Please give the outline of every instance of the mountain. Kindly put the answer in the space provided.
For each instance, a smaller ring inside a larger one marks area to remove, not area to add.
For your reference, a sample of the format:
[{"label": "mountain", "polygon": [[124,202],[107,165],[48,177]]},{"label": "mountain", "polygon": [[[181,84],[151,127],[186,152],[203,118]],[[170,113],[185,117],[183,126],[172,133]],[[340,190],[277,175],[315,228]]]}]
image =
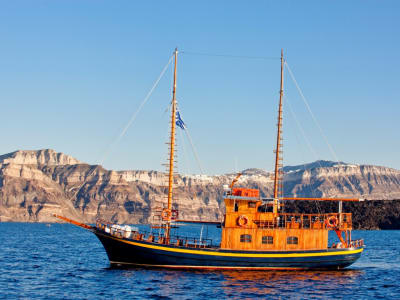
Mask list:
[{"label": "mountain", "polygon": [[17,151],[3,155],[0,155],[0,163],[3,164],[11,163],[15,164],[28,165],[62,165],[81,164],[81,162],[74,158],[70,156],[66,155],[62,153],[58,153],[53,150],[49,149],[34,151],[30,150],[22,151]]},{"label": "mountain", "polygon": [[284,172],[290,172],[295,171],[312,169],[316,168],[331,167],[343,165],[347,165],[346,163],[342,162],[337,162],[321,160],[319,160],[311,163],[293,166],[284,166],[283,169]]},{"label": "mountain", "polygon": [[[33,151],[17,151],[0,156],[0,221],[43,222],[52,222],[54,213],[92,223],[99,217],[116,222],[127,223],[153,222],[155,213],[166,203],[166,174],[155,171],[117,171],[107,170],[98,165],[88,165],[70,156],[49,149]],[[366,165],[354,165],[324,161],[318,161],[313,163],[285,168],[284,187],[285,195],[316,197],[360,197],[370,199],[385,200],[400,199],[400,171],[385,167]],[[222,218],[224,209],[222,201],[224,184],[230,184],[236,174],[212,175],[176,175],[175,180],[175,208],[179,209],[180,218],[199,220],[218,220]],[[272,197],[272,172],[256,169],[243,170],[237,186],[260,189],[262,197]]]}]

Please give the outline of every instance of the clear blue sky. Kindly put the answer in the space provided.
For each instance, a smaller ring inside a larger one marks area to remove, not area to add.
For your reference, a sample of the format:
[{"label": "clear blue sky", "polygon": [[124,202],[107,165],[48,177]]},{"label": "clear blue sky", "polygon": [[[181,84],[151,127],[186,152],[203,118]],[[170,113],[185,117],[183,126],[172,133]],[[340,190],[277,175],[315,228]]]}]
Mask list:
[{"label": "clear blue sky", "polygon": [[[340,160],[351,163],[383,165],[400,169],[400,57],[400,1],[112,1],[52,1],[2,1],[0,5],[0,154],[22,149],[36,149],[49,148],[69,154],[88,163],[97,163],[136,110],[176,47],[183,51],[248,56],[279,57],[281,48],[328,140]],[[215,174],[253,167],[270,170],[272,166],[279,84],[279,59],[261,60],[188,55],[179,55],[178,76],[178,96],[183,118],[188,126],[206,173]],[[164,112],[171,98],[171,70],[167,71],[153,95],[123,139],[113,148],[103,165],[109,169],[163,169],[161,165],[165,160],[168,117]],[[290,77],[285,75],[287,98],[306,132],[316,155],[309,150],[286,104],[284,126],[285,164],[292,165],[321,159],[334,160],[318,129],[312,121]],[[187,142],[179,136],[179,171],[199,173]]]}]

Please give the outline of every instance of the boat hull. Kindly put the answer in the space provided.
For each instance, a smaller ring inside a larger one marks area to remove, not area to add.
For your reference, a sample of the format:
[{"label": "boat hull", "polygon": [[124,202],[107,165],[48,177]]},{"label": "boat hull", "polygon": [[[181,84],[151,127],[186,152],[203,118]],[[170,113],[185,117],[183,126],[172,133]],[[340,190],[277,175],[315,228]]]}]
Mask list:
[{"label": "boat hull", "polygon": [[98,230],[94,230],[94,232],[104,247],[108,256],[111,266],[118,267],[127,267],[131,266],[172,268],[183,269],[237,269],[256,270],[279,269],[289,270],[294,269],[342,269],[354,263],[360,256],[364,248],[331,249],[321,250],[289,251],[239,251],[208,248],[209,249],[190,248],[159,244],[116,237]]}]

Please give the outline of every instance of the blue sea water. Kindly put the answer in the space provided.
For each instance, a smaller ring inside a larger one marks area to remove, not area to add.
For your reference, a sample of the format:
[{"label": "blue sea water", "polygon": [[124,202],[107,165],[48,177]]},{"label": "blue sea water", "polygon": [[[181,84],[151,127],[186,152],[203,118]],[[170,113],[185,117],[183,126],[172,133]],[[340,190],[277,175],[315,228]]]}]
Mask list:
[{"label": "blue sea water", "polygon": [[[145,298],[168,299],[249,299],[253,298],[304,299],[327,298],[352,299],[400,298],[400,231],[353,231],[353,238],[364,238],[367,246],[361,258],[348,269],[339,271],[288,271],[284,272],[268,271],[215,271],[211,272],[140,269],[123,270],[110,268],[106,254],[101,244],[91,232],[68,224],[50,224],[0,223],[0,298],[37,299],[141,299]],[[211,226],[208,230],[203,230],[203,234],[217,238],[218,230]],[[184,229],[199,234],[199,227],[188,227]]]}]

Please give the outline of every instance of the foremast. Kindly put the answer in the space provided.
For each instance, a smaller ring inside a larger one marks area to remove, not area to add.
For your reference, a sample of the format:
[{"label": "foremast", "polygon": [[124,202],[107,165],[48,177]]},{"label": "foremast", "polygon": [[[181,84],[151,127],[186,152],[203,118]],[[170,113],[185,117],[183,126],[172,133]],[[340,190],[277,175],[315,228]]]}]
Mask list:
[{"label": "foremast", "polygon": [[283,74],[284,70],[284,65],[283,48],[281,51],[281,71],[280,88],[279,107],[278,112],[277,135],[275,154],[275,167],[274,174],[273,207],[273,213],[277,215],[279,204],[279,197],[282,197],[283,190],[283,186],[282,155],[281,157],[282,151],[282,122],[283,92],[284,78]]},{"label": "foremast", "polygon": [[174,71],[173,84],[172,97],[171,120],[171,126],[169,146],[168,171],[168,192],[167,209],[165,215],[166,223],[165,237],[168,241],[170,237],[171,224],[172,210],[173,190],[174,168],[175,137],[176,117],[176,89],[177,67],[177,60],[178,52],[177,47],[174,52]]}]

